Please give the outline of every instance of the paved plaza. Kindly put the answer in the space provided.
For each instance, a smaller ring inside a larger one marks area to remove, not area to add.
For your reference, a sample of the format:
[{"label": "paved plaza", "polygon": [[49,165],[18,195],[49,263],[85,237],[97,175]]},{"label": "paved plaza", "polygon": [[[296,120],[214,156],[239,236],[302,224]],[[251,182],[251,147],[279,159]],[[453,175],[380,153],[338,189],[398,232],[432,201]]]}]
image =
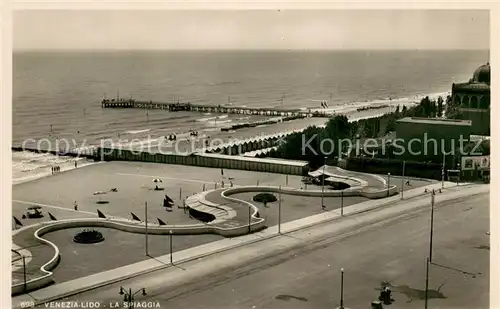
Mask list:
[{"label": "paved plaza", "polygon": [[[178,207],[184,198],[202,191],[221,187],[223,181],[228,188],[230,179],[234,185],[285,186],[293,188],[305,188],[299,176],[232,170],[225,170],[223,179],[220,169],[133,162],[110,162],[73,170],[19,185],[13,186],[13,215],[20,219],[28,207],[35,205],[41,206],[45,217],[38,219],[21,219],[24,225],[50,221],[49,213],[59,220],[75,218],[96,218],[98,209],[108,217],[131,219],[131,213],[136,214],[143,221],[145,217],[145,202],[148,202],[148,221],[156,224],[158,218],[171,225],[201,224]],[[58,283],[170,253],[169,238],[161,235],[148,235],[148,252],[151,257],[145,256],[145,235],[129,233],[107,228],[98,228],[106,238],[104,242],[91,245],[75,244],[72,239],[83,228],[74,228],[55,231],[42,237],[54,243],[60,250],[61,261],[54,271],[54,281]],[[321,198],[281,194],[281,222],[284,223],[324,212],[321,207]],[[42,244],[31,236],[35,229],[31,228],[28,232],[15,235],[12,242],[27,250],[32,258],[27,265],[27,279],[38,276],[40,267],[53,256],[53,248]],[[278,202],[271,203],[266,206],[252,201],[255,192],[235,194],[231,196],[251,203],[258,207],[262,218],[266,219],[266,226],[278,225]],[[174,237],[173,252],[208,243],[223,238],[216,235],[187,235]],[[342,198],[325,196],[324,201],[327,212],[369,200],[363,197],[356,196]],[[176,207],[171,211],[166,211],[162,204],[165,193],[175,201]],[[13,272],[13,282],[19,282],[23,275],[19,269]],[[429,181],[412,181],[412,188],[429,184]],[[321,186],[309,185],[306,189],[321,190]],[[151,181],[157,177],[163,182],[156,184]],[[157,184],[163,190],[153,190]],[[105,194],[94,195],[98,190]],[[116,188],[118,192],[111,192],[111,188]],[[74,209],[75,201],[79,210]]]}]

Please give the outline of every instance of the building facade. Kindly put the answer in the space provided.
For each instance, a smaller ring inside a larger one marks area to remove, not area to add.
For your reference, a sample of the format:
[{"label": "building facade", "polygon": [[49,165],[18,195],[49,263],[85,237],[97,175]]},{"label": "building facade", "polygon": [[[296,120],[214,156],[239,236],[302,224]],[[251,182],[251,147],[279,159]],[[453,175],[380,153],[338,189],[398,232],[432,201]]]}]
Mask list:
[{"label": "building facade", "polygon": [[452,100],[454,105],[457,106],[459,111],[462,115],[462,119],[472,120],[471,134],[476,135],[490,136],[490,76],[490,65],[488,63],[477,68],[469,82],[465,83],[452,84]]},{"label": "building facade", "polygon": [[404,154],[396,156],[400,159],[418,161],[430,161],[441,162],[444,153],[449,154],[454,153],[455,150],[462,145],[459,144],[469,140],[472,128],[472,122],[468,120],[431,118],[410,117],[406,117],[396,121],[396,139],[394,143],[401,147],[404,147]]}]

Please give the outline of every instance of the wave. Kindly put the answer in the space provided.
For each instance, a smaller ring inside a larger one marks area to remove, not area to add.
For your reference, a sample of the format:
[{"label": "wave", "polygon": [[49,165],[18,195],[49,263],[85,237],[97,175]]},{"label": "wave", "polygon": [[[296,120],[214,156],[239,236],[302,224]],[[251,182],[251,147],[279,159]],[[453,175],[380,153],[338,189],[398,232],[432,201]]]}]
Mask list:
[{"label": "wave", "polygon": [[199,122],[208,122],[217,120],[217,124],[219,122],[218,119],[225,119],[229,117],[229,115],[221,115],[217,116],[203,118],[199,118],[194,121]]},{"label": "wave", "polygon": [[[48,165],[42,165],[35,167],[22,169],[18,167],[13,166],[12,181],[14,186],[15,185],[42,178],[47,177],[53,175],[50,167],[54,165],[52,164]],[[103,163],[101,162],[88,161],[80,158],[78,159],[72,158],[75,159],[65,162],[60,162],[56,164],[61,168],[62,172],[70,170],[75,169],[74,161],[78,161],[78,168],[82,168],[88,166]]]},{"label": "wave", "polygon": [[136,134],[148,132],[152,129],[143,129],[141,130],[133,130],[125,131],[124,134]]},{"label": "wave", "polygon": [[65,156],[58,156],[45,153],[43,154],[26,151],[14,152],[12,156],[12,176],[13,184],[18,184],[24,182],[41,178],[52,174],[51,169],[52,166],[60,166],[62,171],[75,168],[75,162],[78,162],[79,167],[87,166],[98,162],[88,161],[84,158],[71,157]]},{"label": "wave", "polygon": [[200,122],[204,122],[216,119],[218,117],[209,117],[205,118],[199,118],[194,121]]},{"label": "wave", "polygon": [[207,124],[211,125],[218,126],[222,124],[232,123],[231,122],[233,121],[230,119],[226,120],[219,120],[215,121],[217,120],[208,121]]}]

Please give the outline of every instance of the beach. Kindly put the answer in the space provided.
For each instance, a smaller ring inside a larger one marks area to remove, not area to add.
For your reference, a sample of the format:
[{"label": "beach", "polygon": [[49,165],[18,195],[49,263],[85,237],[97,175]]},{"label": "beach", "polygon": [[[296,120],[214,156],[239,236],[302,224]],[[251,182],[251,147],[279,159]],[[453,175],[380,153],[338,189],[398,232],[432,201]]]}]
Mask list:
[{"label": "beach", "polygon": [[[173,132],[169,134],[177,133],[175,142],[166,140],[168,135],[145,135],[153,132],[136,131],[134,138],[127,138],[127,135],[113,138],[104,139],[89,146],[86,140],[79,141],[69,140],[74,143],[70,149],[75,150],[79,149],[84,151],[97,146],[127,149],[139,151],[169,153],[182,153],[203,152],[208,149],[213,149],[226,144],[268,136],[276,136],[282,134],[288,134],[301,131],[309,126],[324,126],[329,118],[313,117],[246,128],[230,131],[222,131],[218,128],[207,130],[200,126],[197,137],[190,136],[190,132],[181,133]],[[65,171],[73,169],[76,161],[79,168],[97,163],[90,160],[65,156],[59,156],[48,154],[39,154],[26,151],[13,153],[13,185],[52,175],[51,166],[60,166],[61,170]],[[360,105],[353,107],[346,104],[344,112],[338,108],[329,112],[338,112],[347,116],[350,121],[379,116],[394,111],[398,105],[402,108],[403,104],[410,108],[417,101],[399,101],[395,100],[390,107],[364,110],[360,111],[356,110]],[[44,146],[58,147],[61,151],[67,149],[68,144],[59,139],[51,138],[49,143],[38,145],[27,143],[27,147],[48,149]],[[224,117],[229,115],[217,115],[212,117]]]}]

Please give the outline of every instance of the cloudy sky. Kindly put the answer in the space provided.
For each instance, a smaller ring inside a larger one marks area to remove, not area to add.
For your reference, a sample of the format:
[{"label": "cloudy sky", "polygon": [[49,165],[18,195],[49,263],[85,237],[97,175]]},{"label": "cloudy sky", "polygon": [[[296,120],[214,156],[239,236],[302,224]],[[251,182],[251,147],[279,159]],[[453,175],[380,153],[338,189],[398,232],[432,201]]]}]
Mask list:
[{"label": "cloudy sky", "polygon": [[31,10],[14,12],[13,46],[15,50],[48,49],[489,49],[489,12],[464,10],[446,11],[415,10],[393,11],[365,10],[361,11],[327,10],[264,10],[260,11],[240,10],[195,10],[177,11],[173,10],[155,11],[114,11],[78,10],[66,11]]}]

